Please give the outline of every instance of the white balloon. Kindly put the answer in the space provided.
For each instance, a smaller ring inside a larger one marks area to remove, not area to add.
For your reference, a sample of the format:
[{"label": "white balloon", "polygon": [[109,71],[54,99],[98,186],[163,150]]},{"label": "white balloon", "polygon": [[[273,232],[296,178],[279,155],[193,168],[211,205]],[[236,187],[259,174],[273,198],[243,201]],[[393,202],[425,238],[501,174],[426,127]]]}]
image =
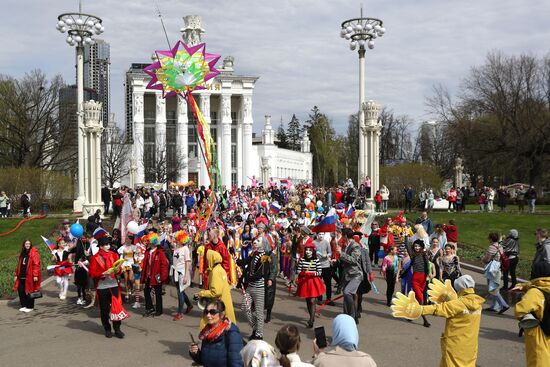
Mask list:
[{"label": "white balloon", "polygon": [[127,231],[132,234],[136,234],[139,230],[139,226],[137,222],[133,221],[130,221],[127,225]]},{"label": "white balloon", "polygon": [[304,200],[304,203],[306,206],[310,204],[311,203],[311,199],[308,197],[307,196]]},{"label": "white balloon", "polygon": [[318,200],[317,203],[316,202],[318,208],[321,207],[322,207],[323,203],[321,200]]}]

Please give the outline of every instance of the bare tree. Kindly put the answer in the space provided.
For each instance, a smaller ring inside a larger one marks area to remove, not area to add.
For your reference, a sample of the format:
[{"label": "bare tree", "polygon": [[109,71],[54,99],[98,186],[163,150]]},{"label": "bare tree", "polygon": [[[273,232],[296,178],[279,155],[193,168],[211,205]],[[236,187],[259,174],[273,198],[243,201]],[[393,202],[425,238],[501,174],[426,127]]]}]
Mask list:
[{"label": "bare tree", "polygon": [[381,120],[383,126],[380,139],[380,161],[388,163],[398,161],[410,161],[414,160],[414,148],[412,142],[411,134],[409,127],[412,123],[411,119],[406,116],[395,116],[393,111],[384,107],[381,111],[379,117]]},{"label": "bare tree", "polygon": [[159,143],[155,147],[153,159],[148,162],[144,161],[145,175],[146,181],[158,183],[167,183],[170,181],[176,180],[179,172],[183,169],[187,167],[184,154],[178,154],[174,147],[174,151],[171,152],[172,148],[167,146],[165,149],[161,149]]},{"label": "bare tree", "polygon": [[34,70],[19,79],[4,75],[0,75],[0,157],[1,165],[18,167],[25,166],[51,169],[72,167],[71,163],[76,160],[76,149],[70,151],[64,148],[71,145],[76,146],[75,125],[74,130],[62,124],[59,117],[59,93],[64,84],[61,76],[56,76],[48,81],[44,73],[39,70]]},{"label": "bare tree", "polygon": [[126,138],[123,132],[115,125],[107,128],[102,137],[102,179],[108,183],[109,187],[113,187],[114,183],[120,181],[125,176],[129,174],[130,168],[128,162],[131,150],[131,145],[126,143]]}]

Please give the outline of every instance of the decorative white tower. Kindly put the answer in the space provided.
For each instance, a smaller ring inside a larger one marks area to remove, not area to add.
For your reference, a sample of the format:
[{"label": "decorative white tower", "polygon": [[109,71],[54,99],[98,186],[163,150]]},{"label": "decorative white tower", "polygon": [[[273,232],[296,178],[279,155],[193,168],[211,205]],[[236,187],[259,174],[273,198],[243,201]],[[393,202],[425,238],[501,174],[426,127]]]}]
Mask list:
[{"label": "decorative white tower", "polygon": [[197,15],[190,15],[183,17],[185,27],[181,28],[179,32],[182,32],[182,37],[185,43],[189,46],[193,46],[201,43],[201,36],[205,33],[205,29],[202,28],[201,23],[201,16]]},{"label": "decorative white tower", "polygon": [[382,125],[378,118],[380,109],[380,105],[373,101],[369,100],[363,104],[362,108],[364,115],[364,125],[361,129],[361,134],[360,139],[362,140],[364,148],[364,156],[358,160],[364,164],[359,167],[360,177],[359,184],[363,183],[368,175],[371,180],[371,187],[370,194],[367,200],[366,210],[372,211],[376,210],[373,198],[380,185],[379,182],[379,142],[381,133]]},{"label": "decorative white tower", "polygon": [[310,151],[310,145],[311,143],[308,135],[307,130],[304,130],[304,135],[300,143],[301,145],[301,152],[305,153],[309,153]]},{"label": "decorative white tower", "polygon": [[102,117],[102,103],[91,100],[84,103],[84,126],[80,129],[83,136],[84,168],[84,173],[85,199],[82,212],[84,218],[94,214],[98,208],[103,212],[103,204],[101,200],[101,138],[103,130]]},{"label": "decorative white tower", "polygon": [[271,121],[271,116],[269,115],[265,115],[265,123],[264,128],[262,131],[262,144],[266,145],[267,144],[271,145],[274,144],[274,132],[272,128]]},{"label": "decorative white tower", "polygon": [[464,169],[463,162],[461,158],[456,158],[455,163],[455,186],[460,189],[463,185],[463,171]]}]

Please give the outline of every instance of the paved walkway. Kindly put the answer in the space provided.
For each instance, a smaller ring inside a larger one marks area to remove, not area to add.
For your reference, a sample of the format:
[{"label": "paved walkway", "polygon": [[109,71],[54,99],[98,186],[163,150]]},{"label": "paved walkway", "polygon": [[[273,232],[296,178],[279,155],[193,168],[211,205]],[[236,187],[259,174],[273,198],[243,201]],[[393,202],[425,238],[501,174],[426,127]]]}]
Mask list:
[{"label": "paved walkway", "polygon": [[[50,282],[43,290],[45,297],[37,301],[35,311],[28,314],[18,312],[19,304],[0,305],[0,353],[2,366],[30,365],[43,366],[66,362],[80,367],[91,366],[117,366],[122,364],[132,366],[192,366],[187,351],[191,331],[196,337],[200,313],[196,308],[180,322],[173,322],[171,315],[176,309],[175,289],[169,285],[165,299],[165,315],[154,318],[144,318],[129,307],[132,316],[123,323],[123,331],[127,334],[125,339],[107,339],[103,335],[97,306],[87,311],[75,304],[74,290],[68,293],[73,296],[64,301],[58,300],[55,282]],[[370,353],[379,366],[438,366],[440,357],[439,338],[444,327],[444,318],[428,318],[432,324],[431,328],[425,329],[418,320],[411,323],[393,318],[382,294],[375,295],[371,293],[367,297],[359,327],[360,333],[360,350]],[[511,308],[505,315],[483,313],[479,341],[478,366],[525,366],[523,339],[517,336],[517,324]],[[313,329],[304,328],[307,315],[305,301],[288,295],[280,281],[272,321],[266,325],[265,340],[273,344],[277,330],[286,323],[294,323],[300,326],[302,335],[301,358],[308,361],[312,354]],[[335,307],[326,306],[315,326],[323,325],[330,337],[331,319],[341,312],[342,306],[341,300]],[[234,290],[233,297],[239,323],[243,336],[249,336],[251,331],[240,309],[241,293]],[[382,293],[385,293],[385,283],[377,273],[375,282]],[[478,273],[471,273],[479,284],[484,285],[484,279]],[[193,287],[188,294],[192,295],[197,289]],[[478,287],[478,291],[483,294],[483,287]]]}]

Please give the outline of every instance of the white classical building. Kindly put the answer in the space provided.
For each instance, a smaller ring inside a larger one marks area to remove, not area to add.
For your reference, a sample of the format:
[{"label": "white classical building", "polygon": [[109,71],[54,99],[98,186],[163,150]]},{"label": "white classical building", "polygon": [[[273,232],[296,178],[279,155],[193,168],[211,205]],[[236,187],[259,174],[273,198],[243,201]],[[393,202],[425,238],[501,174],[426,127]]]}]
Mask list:
[{"label": "white classical building", "polygon": [[[209,81],[207,89],[194,92],[194,96],[204,116],[210,122],[212,137],[215,143],[222,185],[249,185],[253,176],[262,182],[267,182],[271,176],[276,180],[291,178],[293,182],[312,181],[312,158],[307,134],[303,139],[300,152],[279,148],[275,145],[274,132],[267,115],[260,144],[253,144],[253,91],[258,77],[234,74],[234,58],[228,55],[218,67],[220,75]],[[200,185],[209,185],[209,180],[197,132],[197,124],[192,110],[182,97],[164,99],[160,91],[146,89],[150,77],[142,71],[148,64],[134,63],[126,74],[126,129],[129,142],[133,144],[130,174],[122,183],[135,186],[156,182],[159,167],[165,165],[167,180],[182,183],[192,180]],[[185,16],[185,27],[181,29],[184,42],[189,45],[200,43],[203,30],[200,16]],[[215,52],[215,47],[208,45],[208,52]]]}]

